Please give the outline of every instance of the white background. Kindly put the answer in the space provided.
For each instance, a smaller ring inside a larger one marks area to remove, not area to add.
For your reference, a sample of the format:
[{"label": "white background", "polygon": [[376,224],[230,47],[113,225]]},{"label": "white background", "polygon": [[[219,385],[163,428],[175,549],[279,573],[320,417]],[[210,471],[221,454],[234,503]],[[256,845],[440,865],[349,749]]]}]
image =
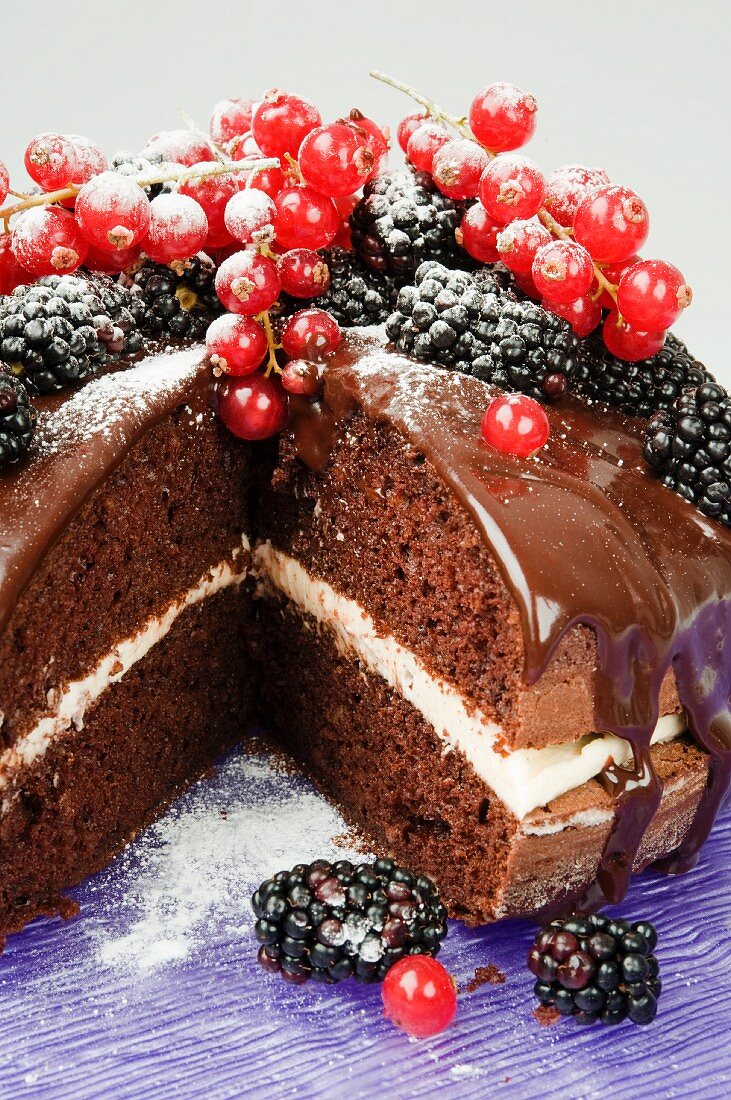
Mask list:
[{"label": "white background", "polygon": [[368,69],[380,68],[425,91],[455,113],[466,111],[472,97],[485,83],[508,79],[533,93],[539,101],[539,130],[526,150],[547,170],[569,162],[602,165],[614,180],[636,188],[650,208],[653,229],[643,255],[675,261],[695,290],[695,301],[677,328],[697,355],[730,382],[728,303],[731,294],[730,139],[731,3],[727,0],[543,0],[482,0],[460,3],[449,0],[303,0],[293,3],[282,0],[173,0],[161,4],[148,0],[27,0],[21,5],[4,5],[0,100],[3,114],[0,153],[17,183],[23,183],[22,152],[33,134],[43,130],[75,131],[96,139],[109,154],[120,148],[139,149],[155,130],[180,126],[178,107],[204,125],[215,100],[232,95],[256,96],[275,85],[314,99],[327,121],[356,106],[391,126],[410,108],[405,98],[369,80]]}]

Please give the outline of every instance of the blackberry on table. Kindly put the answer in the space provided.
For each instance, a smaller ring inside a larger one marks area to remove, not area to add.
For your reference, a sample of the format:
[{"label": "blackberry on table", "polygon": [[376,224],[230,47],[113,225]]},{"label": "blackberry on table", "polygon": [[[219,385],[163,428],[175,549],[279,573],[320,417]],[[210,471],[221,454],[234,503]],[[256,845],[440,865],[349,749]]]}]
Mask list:
[{"label": "blackberry on table", "polygon": [[18,461],[26,454],[31,444],[37,419],[37,413],[21,381],[10,374],[0,370],[0,468]]},{"label": "blackberry on table", "polygon": [[433,883],[427,876],[417,875],[385,858],[370,864],[353,865],[349,860],[319,860],[283,871],[262,883],[251,898],[256,919],[255,934],[260,945],[258,960],[267,970],[279,972],[287,980],[297,984],[310,979],[332,985],[351,976],[363,984],[381,981],[394,963],[407,954],[436,955],[447,932],[446,912]]},{"label": "blackberry on table", "polygon": [[466,254],[457,245],[455,234],[464,210],[464,204],[451,199],[436,191],[428,173],[383,173],[365,185],[363,197],[349,216],[353,246],[367,267],[374,271],[402,275],[411,273],[425,259],[435,259],[451,267],[466,262]]},{"label": "blackberry on table", "polygon": [[392,310],[396,292],[395,280],[391,277],[371,270],[365,266],[355,253],[338,247],[322,249],[319,253],[329,270],[330,282],[326,292],[313,299],[294,298],[288,295],[282,295],[280,301],[284,313],[291,313],[303,308],[314,306],[329,312],[342,327],[377,325],[385,322]]},{"label": "blackberry on table", "polygon": [[201,253],[188,260],[169,266],[147,260],[133,273],[120,275],[120,284],[129,290],[137,320],[144,335],[151,338],[171,337],[199,339],[203,337],[210,321],[224,311],[215,292],[215,264],[207,255]]},{"label": "blackberry on table", "polygon": [[464,271],[450,270],[430,260],[419,267],[414,277],[414,285],[404,287],[399,291],[395,311],[387,322],[387,334],[398,349],[418,359],[439,364],[498,385],[507,390],[523,392],[540,400],[554,400],[562,396],[575,369],[578,341],[568,323],[528,300],[520,301],[501,272],[473,274]]},{"label": "blackberry on table", "polygon": [[694,391],[682,395],[672,407],[657,414],[648,422],[645,434],[644,457],[661,477],[664,484],[698,507],[704,514],[731,528],[731,397],[721,384],[706,382]]},{"label": "blackberry on table", "polygon": [[541,1004],[556,1009],[562,1016],[573,1016],[579,1024],[590,1024],[599,1021],[608,1025],[618,1024],[626,1018],[638,1025],[648,1025],[655,1017],[662,987],[657,959],[653,953],[657,942],[657,932],[649,921],[631,922],[596,914],[588,917],[573,916],[566,920],[555,920],[537,934],[528,957],[528,967],[537,979],[533,990]]},{"label": "blackberry on table", "polygon": [[685,345],[671,333],[667,337],[664,347],[652,358],[638,362],[628,362],[617,358],[608,350],[600,334],[593,335],[582,343],[578,366],[572,387],[582,397],[612,405],[629,415],[647,419],[656,412],[671,408],[675,401],[685,392],[713,380],[711,374],[688,351]]}]

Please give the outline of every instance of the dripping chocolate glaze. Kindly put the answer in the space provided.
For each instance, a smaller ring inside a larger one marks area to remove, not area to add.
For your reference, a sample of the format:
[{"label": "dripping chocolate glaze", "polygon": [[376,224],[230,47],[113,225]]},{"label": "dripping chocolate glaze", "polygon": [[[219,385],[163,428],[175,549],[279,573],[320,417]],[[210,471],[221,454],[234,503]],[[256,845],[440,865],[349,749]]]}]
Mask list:
[{"label": "dripping chocolate glaze", "polygon": [[76,390],[38,400],[39,424],[29,458],[23,465],[0,472],[0,629],[6,625],[24,589],[43,558],[90,495],[110,474],[144,433],[183,403],[195,417],[210,405],[210,370],[199,347],[184,351],[156,355],[126,369],[117,369]]},{"label": "dripping chocolate glaze", "polygon": [[595,706],[596,730],[613,732],[633,744],[634,767],[610,769],[604,780],[616,797],[615,824],[592,889],[580,904],[588,909],[623,897],[644,831],[658,805],[662,792],[650,758],[650,739],[657,720],[661,681],[672,666],[693,735],[710,756],[709,784],[688,837],[665,865],[676,872],[692,866],[730,784],[731,774],[731,656],[727,647],[731,644],[731,535],[659,483],[642,461],[639,423],[617,412],[567,399],[547,412],[551,425],[550,443],[534,459],[522,460],[490,450],[481,440],[480,423],[492,389],[479,380],[416,363],[386,350],[379,336],[354,332],[327,365],[322,400],[314,405],[300,398],[294,403],[293,430],[300,457],[315,470],[326,465],[333,441],[358,407],[375,420],[389,423],[429,460],[475,522],[517,604],[522,619],[526,683],[538,680],[565,632],[581,622],[596,632],[599,664]]}]

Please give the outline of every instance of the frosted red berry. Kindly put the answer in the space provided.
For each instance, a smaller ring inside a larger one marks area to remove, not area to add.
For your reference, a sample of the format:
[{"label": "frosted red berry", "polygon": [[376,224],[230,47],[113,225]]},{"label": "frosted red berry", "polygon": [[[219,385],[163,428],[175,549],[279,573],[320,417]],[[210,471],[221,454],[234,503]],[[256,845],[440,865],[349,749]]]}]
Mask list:
[{"label": "frosted red berry", "polygon": [[472,257],[483,263],[496,263],[500,258],[496,241],[503,227],[494,221],[480,202],[475,202],[466,212],[455,234],[457,242]]},{"label": "frosted red berry", "polygon": [[108,170],[109,164],[105,155],[99,146],[84,136],[71,134],[66,136],[73,146],[75,153],[75,159],[76,163],[72,181],[76,185],[84,184],[96,176]]},{"label": "frosted red berry", "polygon": [[35,277],[53,274],[63,274],[73,272],[84,262],[88,248],[87,243],[70,212],[58,206],[47,206],[28,209],[19,215],[12,228],[12,248],[18,263]]},{"label": "frosted red berry", "polygon": [[[627,270],[641,259],[640,255],[634,254],[625,260],[611,264],[601,264],[602,272],[606,280],[616,288],[624,272]],[[601,306],[605,309],[611,310],[616,308],[616,302],[609,292],[603,287],[598,299]],[[597,280],[594,286],[594,292],[598,291],[599,285]]]},{"label": "frosted red berry", "polygon": [[303,360],[290,360],[283,369],[281,378],[282,386],[288,393],[299,396],[312,397],[317,395],[321,387],[320,371],[317,364]]},{"label": "frosted red berry", "polygon": [[615,309],[607,315],[602,330],[604,341],[609,351],[618,358],[631,362],[640,361],[651,357],[658,353],[664,345],[666,334],[665,330],[650,331],[638,330],[626,321],[621,322],[618,314]]},{"label": "frosted red berry", "polygon": [[263,440],[279,433],[286,425],[288,417],[288,397],[278,382],[261,374],[255,374],[243,379],[227,379],[217,387],[216,402],[218,414],[231,432],[239,438],[251,441]]},{"label": "frosted red berry", "polygon": [[207,250],[213,250],[226,246],[234,239],[225,223],[225,213],[229,200],[239,192],[246,184],[241,174],[230,173],[183,180],[179,186],[178,193],[190,197],[200,205],[206,215],[208,230],[204,245]]},{"label": "frosted red berry", "polygon": [[692,292],[678,268],[662,260],[641,260],[627,269],[620,278],[617,291],[617,306],[624,319],[637,328],[649,330],[667,329],[675,322],[682,312],[692,302]]},{"label": "frosted red berry", "polygon": [[209,122],[209,131],[212,141],[217,145],[226,149],[232,140],[241,136],[250,131],[254,104],[251,99],[243,98],[231,98],[222,100],[215,104]]},{"label": "frosted red berry", "polygon": [[408,142],[414,132],[428,121],[430,116],[425,112],[415,112],[407,115],[402,118],[398,125],[397,132],[397,138],[399,145],[404,153],[407,153]]},{"label": "frosted red berry", "polygon": [[37,135],[29,144],[25,151],[24,162],[27,173],[44,191],[49,192],[64,188],[72,181],[77,169],[76,153],[72,142],[64,135],[49,132]]},{"label": "frosted red berry", "polygon": [[484,149],[475,142],[468,139],[456,139],[447,143],[437,150],[432,160],[432,174],[437,187],[443,194],[455,199],[471,199],[477,196],[481,177],[488,163],[488,157]]},{"label": "frosted red berry", "polygon": [[252,187],[237,191],[228,201],[224,214],[225,226],[229,234],[238,241],[244,244],[259,244],[271,242],[274,238],[274,224],[277,212],[275,203],[266,193]]},{"label": "frosted red berry", "polygon": [[321,124],[321,116],[314,104],[307,100],[275,89],[266,93],[263,99],[256,107],[252,116],[252,133],[260,149],[265,156],[278,158],[283,161],[287,153],[297,159],[300,146],[306,135]]},{"label": "frosted red berry", "polygon": [[600,168],[591,168],[580,165],[565,165],[553,172],[547,179],[544,206],[559,224],[565,227],[572,226],[575,213],[581,203],[596,190],[610,185],[610,180],[606,172]]},{"label": "frosted red berry", "polygon": [[593,283],[595,275],[593,262],[586,249],[572,241],[554,240],[540,247],[533,260],[531,272],[536,288],[543,297],[551,301],[564,303],[572,301],[588,293]]},{"label": "frosted red berry", "polygon": [[484,168],[479,185],[479,196],[482,203],[493,219],[503,225],[515,219],[527,219],[535,215],[541,206],[545,190],[545,181],[537,164],[529,158],[519,155],[498,156]]},{"label": "frosted red berry", "polygon": [[111,251],[97,248],[90,244],[88,250],[84,264],[87,269],[94,272],[115,275],[127,270],[137,262],[143,249],[140,243],[129,248]]},{"label": "frosted red berry", "polygon": [[216,154],[211,143],[205,135],[194,131],[181,129],[181,130],[162,131],[152,136],[142,154],[144,156],[151,154],[163,157],[165,161],[189,167],[200,162],[208,162],[216,159]]},{"label": "frosted red berry", "polygon": [[143,189],[130,178],[115,172],[103,172],[84,184],[77,195],[74,212],[79,228],[89,243],[97,248],[110,251],[130,249],[144,238],[148,231],[150,220],[150,202]]},{"label": "frosted red berry", "polygon": [[317,308],[309,308],[295,313],[287,322],[282,332],[281,341],[285,353],[291,358],[319,362],[335,351],[342,341],[342,333],[336,321],[329,313]]},{"label": "frosted red berry", "polygon": [[351,123],[337,122],[327,126],[318,127],[308,133],[301,144],[298,158],[300,170],[306,182],[317,190],[332,198],[351,195],[364,184],[372,172],[375,162],[373,152],[368,147],[365,132]]},{"label": "frosted red berry", "polygon": [[186,259],[200,251],[206,240],[208,229],[206,216],[199,204],[188,196],[174,193],[158,195],[150,204],[150,221],[148,233],[143,243],[144,249],[148,256],[156,262],[168,264],[176,260]]},{"label": "frosted red berry", "polygon": [[552,238],[547,229],[535,219],[528,220],[516,220],[504,228],[497,237],[497,246],[500,258],[510,270],[519,273],[530,274],[534,258],[539,248],[551,242]]},{"label": "frosted red berry", "polygon": [[509,151],[521,147],[529,140],[535,129],[537,118],[537,103],[534,97],[512,84],[504,82],[497,82],[490,85],[477,95],[470,106],[469,121],[472,132],[477,140],[493,152]]},{"label": "frosted red berry", "polygon": [[252,251],[239,251],[227,259],[219,266],[215,280],[216,293],[224,307],[233,313],[254,316],[270,308],[279,296],[281,284],[275,263],[269,258]]},{"label": "frosted red berry", "polygon": [[32,281],[33,276],[19,264],[12,249],[11,234],[3,234],[0,238],[0,295],[10,295],[16,287]]},{"label": "frosted red berry", "polygon": [[577,242],[584,245],[598,263],[614,263],[626,259],[642,247],[649,232],[649,215],[645,204],[635,192],[625,187],[612,186],[601,188],[590,195],[579,205],[574,218],[574,236]]},{"label": "frosted red berry", "polygon": [[451,976],[438,960],[428,955],[410,955],[399,959],[387,972],[382,987],[382,998],[385,1015],[397,1026],[408,1034],[418,1038],[425,1038],[438,1034],[447,1028],[454,1018],[457,1010],[457,1001],[455,984]]},{"label": "frosted red berry", "polygon": [[292,249],[282,255],[277,262],[277,266],[283,291],[294,297],[305,298],[314,298],[326,291],[330,283],[330,273],[327,264],[317,252],[309,249]]},{"label": "frosted red berry", "polygon": [[586,294],[570,302],[560,303],[554,301],[542,300],[542,304],[545,308],[566,320],[571,326],[575,334],[580,338],[584,338],[594,331],[602,320],[602,309],[600,303],[591,294]]},{"label": "frosted red berry", "polygon": [[423,171],[431,173],[435,155],[440,148],[449,143],[452,139],[448,131],[442,125],[434,123],[426,123],[413,132],[407,143],[407,158],[417,171]]},{"label": "frosted red berry", "polygon": [[389,127],[383,127],[357,109],[351,109],[346,120],[364,134],[367,148],[373,156],[373,166],[371,172],[371,177],[385,167],[390,146],[390,131]]},{"label": "frosted red berry", "polygon": [[284,249],[303,247],[315,250],[326,246],[331,243],[338,231],[340,220],[337,209],[332,199],[307,186],[293,186],[281,190],[275,199],[277,210],[275,229],[277,242]]},{"label": "frosted red berry", "polygon": [[215,373],[241,377],[250,375],[260,367],[268,351],[267,339],[264,330],[260,324],[248,317],[227,313],[215,319],[210,325],[206,334],[206,350]]},{"label": "frosted red berry", "polygon": [[10,183],[8,170],[5,164],[0,161],[0,205],[5,202],[9,191]]},{"label": "frosted red berry", "polygon": [[485,443],[495,450],[522,458],[530,457],[542,448],[549,438],[550,428],[547,416],[541,405],[531,397],[520,394],[505,394],[494,399],[487,408],[482,421],[482,437]]}]

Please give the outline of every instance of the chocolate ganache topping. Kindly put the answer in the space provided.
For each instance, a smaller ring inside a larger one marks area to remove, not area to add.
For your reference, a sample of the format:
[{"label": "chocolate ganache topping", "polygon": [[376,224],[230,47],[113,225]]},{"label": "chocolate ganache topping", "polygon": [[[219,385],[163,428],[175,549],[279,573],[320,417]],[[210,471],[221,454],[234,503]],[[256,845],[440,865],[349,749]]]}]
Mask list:
[{"label": "chocolate ganache topping", "polygon": [[375,420],[389,423],[428,459],[467,510],[497,563],[522,617],[526,684],[538,680],[565,632],[578,623],[590,626],[596,632],[599,663],[595,704],[596,729],[623,737],[633,745],[633,767],[610,767],[602,779],[615,796],[615,823],[593,886],[581,903],[587,910],[622,898],[644,833],[663,794],[650,757],[650,740],[658,718],[660,686],[672,667],[692,735],[709,756],[709,782],[690,831],[679,849],[663,863],[669,872],[691,868],[731,783],[731,535],[656,480],[642,459],[641,423],[600,405],[593,407],[569,398],[547,411],[552,431],[547,446],[530,461],[497,452],[483,444],[479,425],[493,389],[477,379],[420,364],[384,349],[382,336],[356,331],[328,363],[320,402],[295,401],[292,426],[300,457],[315,470],[326,465],[332,443],[358,407]]}]

